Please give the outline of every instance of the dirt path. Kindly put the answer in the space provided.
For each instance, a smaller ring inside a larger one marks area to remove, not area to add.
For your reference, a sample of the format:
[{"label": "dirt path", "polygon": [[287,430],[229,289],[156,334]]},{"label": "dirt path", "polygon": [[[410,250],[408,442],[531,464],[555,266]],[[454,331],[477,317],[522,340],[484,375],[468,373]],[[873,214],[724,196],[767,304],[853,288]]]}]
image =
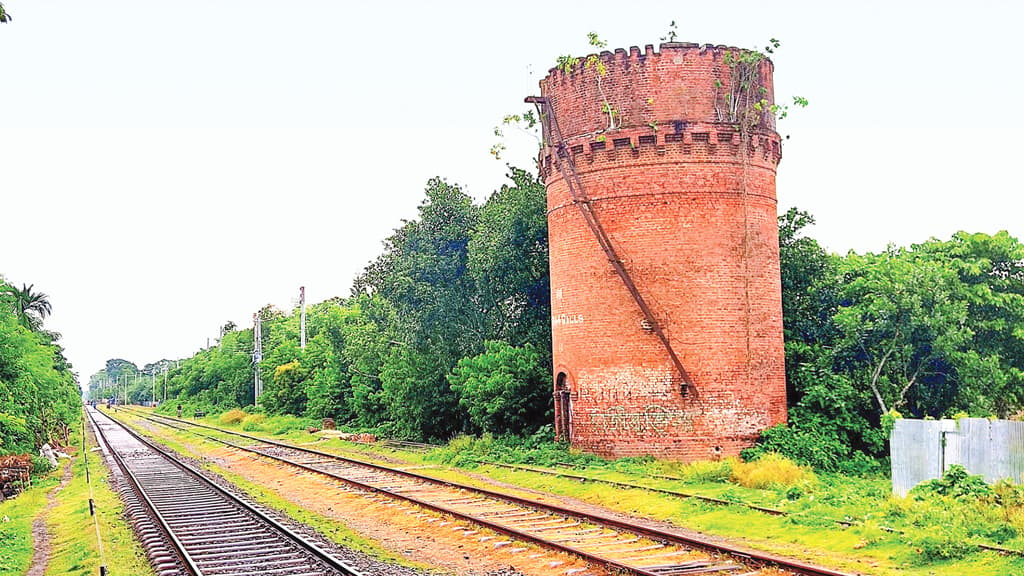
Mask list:
[{"label": "dirt path", "polygon": [[71,461],[64,463],[64,468],[60,484],[50,491],[47,495],[47,505],[37,516],[33,521],[32,531],[33,543],[33,555],[29,569],[25,576],[44,576],[50,555],[50,535],[46,527],[46,518],[49,512],[57,503],[56,495],[72,480],[72,472]]}]

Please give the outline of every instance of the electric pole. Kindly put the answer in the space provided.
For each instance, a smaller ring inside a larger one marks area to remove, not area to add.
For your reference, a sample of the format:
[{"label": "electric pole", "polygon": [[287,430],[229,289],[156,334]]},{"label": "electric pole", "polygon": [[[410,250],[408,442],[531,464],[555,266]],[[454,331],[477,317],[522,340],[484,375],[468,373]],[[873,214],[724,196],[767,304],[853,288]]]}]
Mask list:
[{"label": "electric pole", "polygon": [[300,286],[300,304],[301,308],[300,325],[300,349],[304,350],[306,343],[306,318],[305,295],[305,290],[304,286]]},{"label": "electric pole", "polygon": [[259,397],[262,392],[262,384],[259,364],[262,359],[262,347],[261,320],[259,312],[253,314],[254,328],[254,349],[252,359],[254,366],[254,405],[259,406]]}]

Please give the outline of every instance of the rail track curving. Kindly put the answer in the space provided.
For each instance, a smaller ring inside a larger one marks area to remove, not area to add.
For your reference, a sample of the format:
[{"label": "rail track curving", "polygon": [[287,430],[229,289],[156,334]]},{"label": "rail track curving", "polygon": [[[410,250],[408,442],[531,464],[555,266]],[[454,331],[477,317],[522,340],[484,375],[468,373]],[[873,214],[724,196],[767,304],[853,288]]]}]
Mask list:
[{"label": "rail track curving", "polygon": [[[578,510],[559,505],[452,482],[356,459],[257,437],[196,422],[139,412],[142,418],[290,466],[317,473],[358,489],[413,503],[424,508],[470,522],[516,539],[571,554],[612,570],[644,576],[725,575],[793,574],[803,576],[849,576],[841,572],[751,550],[734,548],[721,543],[616,518]],[[199,428],[245,440],[245,444],[204,433]]]},{"label": "rail track curving", "polygon": [[336,558],[316,544],[205,478],[199,472],[94,408],[87,408],[87,413],[102,451],[114,463],[115,480],[126,503],[131,520],[157,572],[162,576],[186,575],[191,576],[362,576],[359,570]]}]

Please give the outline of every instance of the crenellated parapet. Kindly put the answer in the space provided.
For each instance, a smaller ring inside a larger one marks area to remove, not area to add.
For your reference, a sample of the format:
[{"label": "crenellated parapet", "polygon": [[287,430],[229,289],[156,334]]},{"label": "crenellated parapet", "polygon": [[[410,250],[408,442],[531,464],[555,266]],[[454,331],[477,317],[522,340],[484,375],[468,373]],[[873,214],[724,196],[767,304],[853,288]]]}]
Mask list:
[{"label": "crenellated parapet", "polygon": [[[782,154],[781,140],[776,133],[760,132],[745,140],[733,124],[718,122],[695,123],[675,122],[655,129],[648,126],[628,127],[572,139],[566,144],[566,151],[573,156],[577,167],[581,172],[617,165],[625,160],[642,163],[651,162],[685,163],[690,162],[712,162],[736,164],[746,163],[748,167],[774,171],[781,160]],[[550,146],[541,150],[539,165],[542,179],[559,178],[552,155],[556,153]]]},{"label": "crenellated parapet", "polygon": [[[589,139],[618,130],[636,128],[673,128],[672,132],[683,132],[679,127],[699,124],[736,123],[735,107],[753,105],[743,99],[742,93],[749,94],[769,107],[774,104],[773,67],[771,60],[762,57],[742,79],[736,74],[741,55],[753,53],[733,47],[664,42],[658,51],[648,44],[643,51],[635,47],[583,57],[567,69],[553,68],[541,83],[541,91],[550,101],[559,119],[560,129],[566,141],[574,144],[576,139]],[[767,112],[754,131],[763,135],[774,134],[774,119]],[[751,90],[742,90],[744,81],[752,81]]]}]

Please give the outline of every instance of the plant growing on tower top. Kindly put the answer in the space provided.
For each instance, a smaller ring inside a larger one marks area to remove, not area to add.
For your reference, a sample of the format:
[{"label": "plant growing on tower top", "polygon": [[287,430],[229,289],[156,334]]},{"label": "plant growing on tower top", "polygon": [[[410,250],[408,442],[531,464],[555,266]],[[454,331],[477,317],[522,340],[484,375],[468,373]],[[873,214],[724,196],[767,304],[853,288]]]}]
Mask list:
[{"label": "plant growing on tower top", "polygon": [[[605,130],[612,130],[618,127],[621,123],[618,118],[620,113],[611,105],[602,87],[602,78],[607,75],[607,69],[599,54],[591,54],[584,61],[584,69],[594,69],[598,94],[602,101],[601,112],[608,116],[608,126]],[[580,62],[581,58],[571,55],[562,55],[556,59],[556,68],[567,74]],[[589,32],[587,35],[590,46],[600,49],[607,48],[608,42],[600,38],[596,32]]]},{"label": "plant growing on tower top", "polygon": [[[716,96],[715,108],[718,121],[734,124],[741,133],[745,135],[758,126],[774,129],[776,120],[784,118],[788,115],[789,106],[773,103],[768,98],[768,91],[761,74],[768,54],[772,54],[782,45],[778,39],[771,38],[763,52],[755,50],[735,49],[727,51],[723,56],[723,62],[728,70],[728,85],[720,78],[715,81]],[[793,96],[793,104],[805,108],[808,104],[808,99],[798,96]]]}]

